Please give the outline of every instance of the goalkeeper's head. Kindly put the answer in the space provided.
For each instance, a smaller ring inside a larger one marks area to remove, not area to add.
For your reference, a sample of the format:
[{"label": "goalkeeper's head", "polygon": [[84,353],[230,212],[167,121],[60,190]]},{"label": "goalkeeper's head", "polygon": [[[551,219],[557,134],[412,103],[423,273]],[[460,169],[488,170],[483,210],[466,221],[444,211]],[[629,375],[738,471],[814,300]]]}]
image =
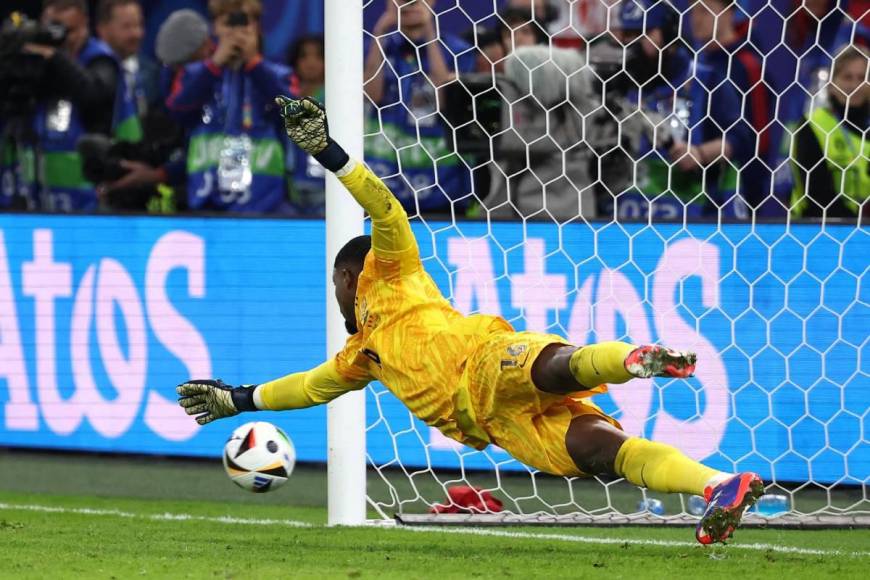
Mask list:
[{"label": "goalkeeper's head", "polygon": [[371,248],[371,236],[363,235],[354,238],[347,242],[337,254],[334,262],[333,281],[335,288],[335,293],[341,313],[344,319],[346,328],[349,334],[354,334],[359,331],[355,315],[355,301],[358,278],[363,269],[365,258]]}]

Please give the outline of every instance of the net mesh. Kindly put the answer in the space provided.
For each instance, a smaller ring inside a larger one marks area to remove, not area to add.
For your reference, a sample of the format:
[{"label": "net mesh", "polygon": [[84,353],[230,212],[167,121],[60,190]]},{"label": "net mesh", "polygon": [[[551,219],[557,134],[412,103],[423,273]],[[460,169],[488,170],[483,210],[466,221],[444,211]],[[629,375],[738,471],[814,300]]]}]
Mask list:
[{"label": "net mesh", "polygon": [[[400,9],[388,2],[366,2],[367,161],[400,197],[412,216],[426,267],[458,310],[502,315],[518,329],[557,333],[577,344],[606,340],[661,343],[699,352],[698,375],[687,381],[659,379],[616,386],[595,401],[630,433],[670,443],[709,465],[727,471],[755,470],[764,476],[770,507],[748,519],[796,526],[868,523],[870,466],[870,296],[866,279],[868,234],[859,217],[868,206],[866,120],[853,112],[866,106],[866,4],[838,2],[674,2],[589,0],[537,2],[405,2]],[[384,386],[374,383],[367,392],[369,503],[380,517],[400,516],[405,522],[542,523],[689,523],[698,506],[690,497],[658,495],[613,478],[556,478],[525,467],[494,446],[480,452],[460,445],[414,418]],[[418,516],[453,505],[448,490],[463,484],[491,494],[504,503],[501,511],[483,502],[475,515]],[[855,53],[839,62],[832,79],[833,58],[851,49]]]}]

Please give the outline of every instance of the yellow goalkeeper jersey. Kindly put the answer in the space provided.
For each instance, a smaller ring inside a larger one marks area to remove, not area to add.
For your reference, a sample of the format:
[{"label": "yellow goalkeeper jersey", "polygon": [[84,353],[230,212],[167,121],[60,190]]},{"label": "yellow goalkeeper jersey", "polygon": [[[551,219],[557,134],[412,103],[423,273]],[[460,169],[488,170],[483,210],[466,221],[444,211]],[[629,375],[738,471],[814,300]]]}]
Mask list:
[{"label": "yellow goalkeeper jersey", "polygon": [[359,276],[355,304],[358,332],[350,337],[334,359],[307,373],[298,373],[264,384],[262,399],[267,407],[274,410],[303,407],[326,402],[350,390],[362,388],[373,379],[379,380],[419,418],[455,440],[479,447],[483,443],[480,438],[465,436],[473,419],[466,416],[458,418],[464,429],[458,428],[455,399],[468,357],[487,337],[496,332],[514,330],[503,318],[483,315],[464,316],[453,308],[424,269],[408,218],[398,201],[383,183],[360,162],[346,174],[338,176],[351,193],[372,217],[372,246]]}]

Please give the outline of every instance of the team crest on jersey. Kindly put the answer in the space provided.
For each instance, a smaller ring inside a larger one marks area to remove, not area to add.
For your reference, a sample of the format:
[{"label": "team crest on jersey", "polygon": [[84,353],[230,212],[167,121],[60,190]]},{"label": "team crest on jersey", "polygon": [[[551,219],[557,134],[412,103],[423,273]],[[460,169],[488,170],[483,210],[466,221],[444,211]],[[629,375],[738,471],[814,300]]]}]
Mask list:
[{"label": "team crest on jersey", "polygon": [[510,356],[517,357],[523,354],[527,349],[527,344],[514,344],[506,348],[507,352]]},{"label": "team crest on jersey", "polygon": [[528,348],[527,344],[512,344],[505,349],[510,358],[502,359],[500,364],[501,370],[518,367],[523,368],[528,359]]}]

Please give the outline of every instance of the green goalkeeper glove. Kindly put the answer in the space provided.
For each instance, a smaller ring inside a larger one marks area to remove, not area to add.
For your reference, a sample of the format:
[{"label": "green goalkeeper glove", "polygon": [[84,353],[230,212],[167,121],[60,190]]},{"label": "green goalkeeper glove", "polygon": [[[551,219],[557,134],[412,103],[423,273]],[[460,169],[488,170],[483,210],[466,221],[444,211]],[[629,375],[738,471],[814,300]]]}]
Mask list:
[{"label": "green goalkeeper glove", "polygon": [[285,129],[289,138],[301,148],[311,155],[327,169],[334,172],[342,168],[350,158],[347,154],[329,135],[328,123],[325,109],[320,103],[309,97],[298,99],[282,96],[278,96],[274,99],[280,109],[280,113],[284,120]]},{"label": "green goalkeeper glove", "polygon": [[241,412],[258,410],[253,399],[254,388],[258,385],[250,385],[234,388],[218,380],[191,380],[178,386],[175,390],[179,396],[178,402],[188,415],[197,415],[196,420],[200,425],[204,425],[217,419],[236,415]]}]

